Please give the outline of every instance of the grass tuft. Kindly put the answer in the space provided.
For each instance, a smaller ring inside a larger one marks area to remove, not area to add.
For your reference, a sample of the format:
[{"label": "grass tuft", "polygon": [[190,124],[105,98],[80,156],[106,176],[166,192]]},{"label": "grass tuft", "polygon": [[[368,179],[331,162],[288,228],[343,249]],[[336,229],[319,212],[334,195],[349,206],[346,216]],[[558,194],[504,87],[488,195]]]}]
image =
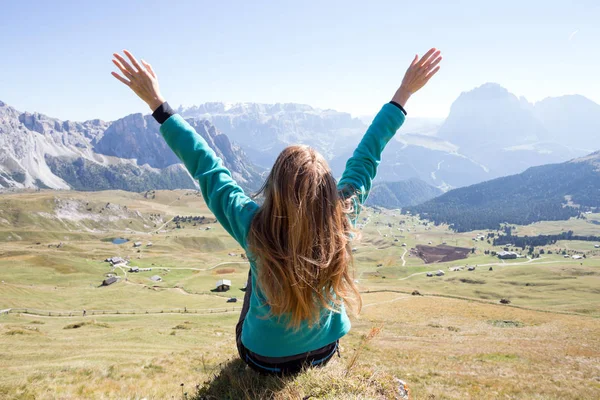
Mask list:
[{"label": "grass tuft", "polygon": [[76,329],[80,328],[84,326],[89,326],[105,328],[109,328],[111,326],[110,325],[106,323],[98,322],[95,320],[91,321],[84,321],[67,325],[62,329]]},{"label": "grass tuft", "polygon": [[523,327],[524,325],[522,322],[509,320],[491,320],[487,322],[495,327],[506,328]]},{"label": "grass tuft", "polygon": [[328,365],[322,368],[309,368],[294,377],[263,376],[248,368],[244,362],[236,357],[223,364],[218,372],[202,384],[196,386],[196,393],[189,398],[193,400],[243,399],[298,400],[319,399],[323,398],[356,400],[361,399],[398,399],[398,384],[393,376],[371,367],[354,364],[350,374],[348,366],[334,358]]}]

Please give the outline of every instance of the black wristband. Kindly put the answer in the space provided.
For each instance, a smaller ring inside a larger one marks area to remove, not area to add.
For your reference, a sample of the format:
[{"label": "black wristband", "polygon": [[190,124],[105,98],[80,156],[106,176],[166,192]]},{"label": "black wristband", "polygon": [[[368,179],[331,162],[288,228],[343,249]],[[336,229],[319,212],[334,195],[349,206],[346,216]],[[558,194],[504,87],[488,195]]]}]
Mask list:
[{"label": "black wristband", "polygon": [[403,106],[398,103],[394,101],[390,101],[390,104],[392,104],[399,108],[404,114],[406,117],[407,113],[406,111],[403,107]]},{"label": "black wristband", "polygon": [[169,102],[163,102],[152,114],[153,118],[160,124],[162,124],[167,120],[173,115],[176,114],[175,112],[168,103]]}]

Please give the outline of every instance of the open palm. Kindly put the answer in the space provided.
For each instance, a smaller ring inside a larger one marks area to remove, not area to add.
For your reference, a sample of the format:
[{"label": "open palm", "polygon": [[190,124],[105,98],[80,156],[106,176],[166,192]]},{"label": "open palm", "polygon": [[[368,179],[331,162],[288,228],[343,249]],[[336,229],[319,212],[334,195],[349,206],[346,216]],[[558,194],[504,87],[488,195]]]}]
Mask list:
[{"label": "open palm", "polygon": [[128,57],[132,65],[123,57],[119,53],[114,53],[113,63],[117,66],[123,75],[122,76],[115,72],[111,73],[114,77],[126,85],[136,93],[143,101],[147,103],[151,110],[154,111],[165,101],[160,92],[157,75],[150,64],[142,59],[143,68],[134,56],[128,50],[123,50],[124,54]]},{"label": "open palm", "polygon": [[393,100],[404,106],[409,97],[426,85],[433,76],[438,72],[440,68],[439,64],[442,60],[441,51],[434,48],[432,48],[421,58],[416,54],[405,74],[400,87],[394,96]]}]

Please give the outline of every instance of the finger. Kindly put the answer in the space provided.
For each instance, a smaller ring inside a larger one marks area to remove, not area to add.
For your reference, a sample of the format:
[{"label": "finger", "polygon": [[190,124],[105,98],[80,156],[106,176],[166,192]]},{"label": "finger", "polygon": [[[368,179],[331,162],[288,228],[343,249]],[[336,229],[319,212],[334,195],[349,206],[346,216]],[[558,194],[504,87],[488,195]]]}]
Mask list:
[{"label": "finger", "polygon": [[123,83],[128,86],[131,86],[131,82],[122,77],[117,73],[115,72],[111,72],[112,75],[117,79]]},{"label": "finger", "polygon": [[140,65],[135,57],[127,50],[123,50],[123,51],[131,61],[132,63],[138,71],[142,71],[143,69]]},{"label": "finger", "polygon": [[431,63],[432,63],[440,56],[441,52],[442,51],[437,50],[425,61],[421,64],[421,68],[425,69],[429,69]]},{"label": "finger", "polygon": [[437,66],[436,68],[431,71],[426,75],[426,79],[428,80],[432,77],[440,70],[440,66]]},{"label": "finger", "polygon": [[429,71],[431,70],[441,62],[442,58],[442,56],[440,56],[436,58],[430,63],[425,66],[425,71]]},{"label": "finger", "polygon": [[122,65],[130,74],[134,74],[137,72],[122,56],[117,53],[113,53],[114,57],[118,59]]},{"label": "finger", "polygon": [[417,64],[417,63],[419,59],[418,53],[417,56],[416,54],[411,64],[410,65],[411,67]]},{"label": "finger", "polygon": [[157,77],[151,65],[144,60],[142,59],[141,61],[142,63],[146,68],[151,75],[156,79]]},{"label": "finger", "polygon": [[115,59],[112,59],[113,63],[120,69],[124,76],[130,79],[133,79],[133,75],[130,71],[125,68],[121,62]]},{"label": "finger", "polygon": [[422,66],[426,64],[426,63],[429,59],[434,53],[440,51],[435,48],[431,48],[421,59],[420,65]]}]

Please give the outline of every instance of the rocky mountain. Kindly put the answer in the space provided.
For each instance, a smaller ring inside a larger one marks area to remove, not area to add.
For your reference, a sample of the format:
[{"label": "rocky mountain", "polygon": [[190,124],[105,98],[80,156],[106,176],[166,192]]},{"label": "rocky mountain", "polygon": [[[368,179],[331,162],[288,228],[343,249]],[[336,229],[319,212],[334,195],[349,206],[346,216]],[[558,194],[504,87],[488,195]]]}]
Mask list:
[{"label": "rocky mountain", "polygon": [[497,229],[502,223],[517,224],[527,224],[544,220],[565,220],[578,215],[585,211],[600,210],[600,150],[587,156],[561,163],[532,167],[519,174],[500,178],[466,187],[452,190],[438,197],[417,206],[406,208],[412,213],[416,213],[439,224],[443,223],[448,224],[457,231],[461,232],[479,229]]},{"label": "rocky mountain", "polygon": [[239,103],[235,104],[217,103],[207,103],[187,108],[180,107],[177,111],[186,118],[205,119],[210,121],[235,142],[239,144],[254,164],[269,169],[283,148],[292,144],[307,144],[319,150],[327,159],[331,159],[344,152],[352,149],[365,129],[365,125],[358,118],[352,118],[350,114],[331,110],[319,110],[307,105],[291,103],[281,104]]},{"label": "rocky mountain", "polygon": [[[387,147],[377,177],[377,182],[391,182],[416,178],[443,190],[447,190],[521,172],[532,166],[561,162],[584,155],[594,149],[594,138],[599,132],[600,106],[581,96],[567,96],[552,98],[533,104],[522,98],[518,98],[500,85],[488,83],[460,95],[453,104],[448,118],[443,122],[433,119],[408,118],[405,124]],[[349,114],[328,110],[320,110],[302,104],[208,103],[188,108],[180,107],[179,112],[187,117],[208,119],[240,146],[255,164],[270,168],[281,149],[290,144],[301,143],[311,145],[323,153],[328,160],[336,176],[341,176],[346,162],[351,155],[372,118],[352,118]]]},{"label": "rocky mountain", "polygon": [[[561,162],[582,156],[595,149],[600,127],[600,106],[581,96],[565,96],[547,99],[534,104],[517,97],[497,84],[488,83],[460,95],[454,103],[447,120],[409,118],[384,152],[376,182],[395,182],[417,179],[445,191],[524,171],[529,167]],[[40,114],[21,113],[2,103],[0,107],[0,145],[3,150],[0,154],[0,185],[12,187],[92,188],[99,187],[146,188],[152,182],[156,182],[156,188],[194,187],[195,183],[181,167],[158,133],[158,126],[150,116],[134,114],[113,122],[95,120],[83,122],[60,121]],[[350,114],[329,110],[321,110],[303,104],[207,103],[197,106],[177,109],[217,151],[238,181],[247,188],[253,189],[259,187],[261,171],[270,168],[280,151],[289,144],[299,143],[310,144],[326,156],[336,176],[340,177],[348,160],[366,129],[369,118],[353,118]],[[392,195],[387,201],[391,204],[396,202]]]},{"label": "rocky mountain", "polygon": [[[101,138],[93,148],[97,153],[122,158],[134,158],[140,166],[146,164],[153,168],[163,169],[180,162],[176,155],[171,151],[159,132],[159,125],[151,115],[133,114],[113,122],[106,130]],[[227,136],[221,133],[209,121],[201,119],[187,119],[194,128],[207,142],[219,157],[223,159],[226,165],[230,170],[234,178],[241,185],[252,190],[257,189],[261,183],[260,170],[253,165],[239,146],[232,144]]]},{"label": "rocky mountain", "polygon": [[563,143],[565,133],[568,133],[568,144],[573,147],[579,147],[583,149],[588,149],[598,143],[600,136],[600,106],[592,101],[580,95],[571,95],[545,99],[535,104],[534,113],[542,123],[547,131],[549,139],[554,141]]},{"label": "rocky mountain", "polygon": [[[456,145],[459,153],[479,164],[484,165],[489,172],[487,179],[518,173],[532,166],[564,161],[581,156],[594,150],[596,144],[590,131],[599,134],[600,106],[581,96],[550,98],[535,104],[530,103],[524,98],[518,98],[500,85],[489,83],[467,92],[462,93],[452,106],[448,117],[437,133],[438,137]],[[466,179],[472,183],[480,182],[480,177],[476,175]]]},{"label": "rocky mountain", "polygon": [[[90,190],[117,189],[138,191],[156,189],[195,188],[196,184],[171,150],[167,147],[159,132],[159,125],[149,116],[134,114],[113,122],[96,120],[81,122],[62,121],[37,113],[22,113],[0,101],[0,188],[44,188]],[[215,150],[240,184],[251,190],[256,189],[260,184],[261,178],[259,172],[247,159],[241,149],[230,142],[226,135],[219,133],[209,121],[189,120]]]},{"label": "rocky mountain", "polygon": [[[329,110],[321,110],[303,104],[207,103],[201,105],[187,108],[180,107],[177,111],[186,117],[207,119],[242,147],[252,162],[265,168],[270,168],[280,151],[289,144],[302,143],[312,146],[321,152],[328,160],[335,174],[340,177],[346,163],[369,125],[364,122],[373,118],[352,118],[350,114]],[[428,183],[445,189],[451,187],[483,180],[488,177],[484,167],[457,152],[457,146],[434,136],[441,123],[440,119],[409,118],[395,140],[390,143],[384,154],[384,163],[378,172],[378,181],[398,181],[413,178],[422,179]],[[438,175],[436,173],[445,161],[447,168]],[[476,176],[471,180],[464,180],[463,176]]]},{"label": "rocky mountain", "polygon": [[442,190],[427,184],[419,179],[413,178],[408,180],[397,182],[383,182],[374,184],[369,194],[366,205],[384,207],[384,208],[393,209],[416,205],[424,202],[442,194]]}]

